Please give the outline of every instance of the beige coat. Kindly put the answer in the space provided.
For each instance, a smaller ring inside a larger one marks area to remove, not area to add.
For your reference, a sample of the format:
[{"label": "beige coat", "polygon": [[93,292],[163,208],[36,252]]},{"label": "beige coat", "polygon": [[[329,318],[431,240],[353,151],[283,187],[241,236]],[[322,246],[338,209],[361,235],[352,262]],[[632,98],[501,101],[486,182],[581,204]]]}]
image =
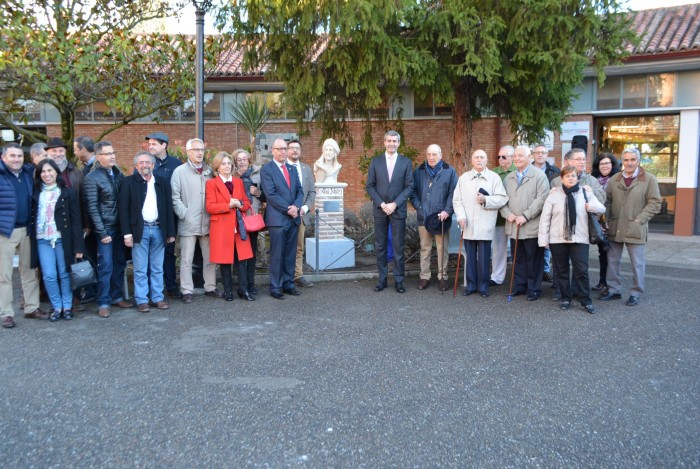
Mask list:
[{"label": "beige coat", "polygon": [[[507,204],[500,209],[501,215],[507,220],[509,215],[513,214],[517,216],[522,215],[528,220],[519,230],[519,239],[529,239],[538,237],[539,229],[539,218],[550,188],[549,180],[543,172],[529,165],[522,182],[518,187],[517,171],[514,171],[506,176],[504,184],[507,195],[509,199]],[[506,221],[505,229],[507,235],[511,238],[516,238],[516,224]]]},{"label": "beige coat", "polygon": [[625,185],[622,172],[617,173],[609,180],[606,190],[606,199],[605,203],[609,226],[608,235],[610,240],[621,243],[642,244],[647,243],[648,229],[648,223],[654,215],[660,211],[661,205],[661,198],[658,184],[655,176],[647,172],[640,166],[638,175],[632,183],[629,188]]},{"label": "beige coat", "polygon": [[186,162],[175,169],[171,179],[173,206],[175,214],[178,218],[178,235],[183,236],[203,236],[209,234],[210,217],[205,208],[205,195],[206,181],[213,177],[213,173],[210,167],[204,164],[201,176],[190,163]]},{"label": "beige coat", "polygon": [[[565,240],[565,233],[566,195],[562,189],[557,189],[551,192],[545,202],[540,219],[539,226],[538,244],[542,247],[547,247],[551,244],[575,243],[582,244],[589,244],[588,216],[585,205],[586,201],[581,187],[575,194],[576,212],[576,223],[575,232],[570,240]],[[588,212],[599,215],[605,213],[605,206],[595,197],[592,189],[586,189],[588,200]]]},{"label": "beige coat", "polygon": [[[476,177],[477,172],[473,169],[459,177],[458,182],[453,194],[453,208],[458,220],[466,220],[463,237],[470,240],[493,240],[498,210],[509,201],[499,175],[487,169],[483,170],[481,179]],[[483,206],[476,201],[476,197],[480,188],[489,193]]]}]

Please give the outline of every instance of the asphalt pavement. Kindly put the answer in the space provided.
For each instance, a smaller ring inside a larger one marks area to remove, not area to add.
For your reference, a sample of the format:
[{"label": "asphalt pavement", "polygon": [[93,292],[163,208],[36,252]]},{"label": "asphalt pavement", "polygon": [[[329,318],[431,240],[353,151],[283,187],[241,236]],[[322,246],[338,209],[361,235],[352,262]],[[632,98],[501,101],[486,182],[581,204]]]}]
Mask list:
[{"label": "asphalt pavement", "polygon": [[[78,313],[73,321],[50,322],[17,318],[17,328],[0,331],[4,359],[0,364],[0,467],[474,467],[700,467],[700,333],[697,300],[700,282],[696,266],[652,261],[647,270],[647,291],[638,307],[626,307],[623,301],[595,302],[599,312],[591,316],[578,306],[562,312],[548,296],[532,303],[519,296],[508,302],[506,287],[493,288],[490,298],[453,296],[431,287],[418,292],[415,277],[406,280],[407,292],[402,295],[390,288],[374,294],[372,279],[321,281],[298,297],[278,301],[262,293],[252,304],[236,298],[232,303],[198,295],[190,306],[174,301],[170,310],[145,313],[121,309],[105,320],[93,312]],[[629,268],[625,265],[623,279],[629,283]],[[593,262],[591,280],[598,280]]]}]

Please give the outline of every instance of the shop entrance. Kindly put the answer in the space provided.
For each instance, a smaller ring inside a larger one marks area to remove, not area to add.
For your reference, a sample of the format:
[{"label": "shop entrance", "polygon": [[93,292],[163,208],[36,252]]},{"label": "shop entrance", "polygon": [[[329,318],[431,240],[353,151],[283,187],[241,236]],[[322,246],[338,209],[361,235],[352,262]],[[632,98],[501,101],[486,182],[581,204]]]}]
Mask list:
[{"label": "shop entrance", "polygon": [[675,211],[679,132],[680,115],[637,116],[609,117],[595,119],[597,134],[596,154],[603,151],[612,152],[618,159],[623,149],[627,147],[635,147],[640,151],[642,158],[641,164],[643,168],[657,177],[662,198],[662,205],[661,212],[654,217],[650,223],[650,231],[673,233],[673,228]]}]

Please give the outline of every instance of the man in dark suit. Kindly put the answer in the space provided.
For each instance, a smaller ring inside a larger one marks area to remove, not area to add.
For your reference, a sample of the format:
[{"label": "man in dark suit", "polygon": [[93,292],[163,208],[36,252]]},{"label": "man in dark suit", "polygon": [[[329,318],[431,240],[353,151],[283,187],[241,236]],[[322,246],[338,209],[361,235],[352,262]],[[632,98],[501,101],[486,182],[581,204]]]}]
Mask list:
[{"label": "man in dark suit", "polygon": [[392,245],[394,253],[393,270],[395,285],[395,290],[399,293],[404,293],[405,289],[403,285],[404,275],[404,248],[405,228],[407,212],[407,201],[413,189],[412,166],[411,160],[397,152],[400,142],[400,135],[395,131],[388,131],[384,137],[385,155],[373,158],[370,164],[367,180],[366,189],[373,203],[374,226],[375,232],[375,250],[379,275],[379,282],[374,288],[375,293],[386,289],[388,272],[387,261],[388,232],[391,225],[392,239]]},{"label": "man in dark suit", "polygon": [[306,280],[303,276],[303,265],[305,234],[305,228],[312,222],[311,213],[314,208],[316,193],[314,175],[310,167],[300,161],[301,153],[301,143],[297,140],[292,140],[288,143],[287,154],[287,164],[295,168],[300,179],[300,183],[302,187],[303,199],[299,213],[301,222],[299,226],[294,277],[294,283],[299,286],[306,288],[313,287],[313,282]]},{"label": "man in dark suit", "polygon": [[298,229],[301,220],[299,211],[303,201],[303,191],[295,168],[286,164],[287,154],[287,143],[282,139],[276,139],[272,145],[273,159],[261,169],[261,187],[267,203],[264,218],[270,234],[270,295],[277,299],[284,299],[286,294],[296,296],[302,294],[294,286],[294,275]]}]

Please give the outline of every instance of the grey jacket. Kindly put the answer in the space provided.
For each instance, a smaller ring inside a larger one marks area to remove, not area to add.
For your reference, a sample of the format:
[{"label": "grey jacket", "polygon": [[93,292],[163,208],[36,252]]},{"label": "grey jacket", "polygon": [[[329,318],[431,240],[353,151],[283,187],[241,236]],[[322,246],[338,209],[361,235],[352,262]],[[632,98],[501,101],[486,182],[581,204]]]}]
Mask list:
[{"label": "grey jacket", "polygon": [[188,161],[174,169],[171,181],[174,214],[178,217],[178,235],[183,236],[203,236],[209,234],[210,217],[205,208],[205,191],[206,181],[214,176],[210,167],[204,163],[201,175]]},{"label": "grey jacket", "polygon": [[[551,244],[570,244],[574,243],[583,244],[589,244],[588,218],[586,208],[586,200],[583,194],[583,187],[579,186],[581,188],[574,194],[576,205],[576,228],[571,240],[566,240],[564,230],[565,225],[566,201],[566,195],[563,190],[557,189],[551,192],[545,202],[540,219],[538,241],[539,246],[547,247]],[[599,215],[605,213],[605,207],[593,195],[593,191],[589,188],[586,193],[589,201],[588,212]]]},{"label": "grey jacket", "polygon": [[[584,172],[579,176],[579,184],[582,186],[586,185],[590,186],[595,196],[601,204],[605,204],[606,198],[606,192],[594,176]],[[559,176],[551,180],[551,187],[562,188],[561,177]]]}]

